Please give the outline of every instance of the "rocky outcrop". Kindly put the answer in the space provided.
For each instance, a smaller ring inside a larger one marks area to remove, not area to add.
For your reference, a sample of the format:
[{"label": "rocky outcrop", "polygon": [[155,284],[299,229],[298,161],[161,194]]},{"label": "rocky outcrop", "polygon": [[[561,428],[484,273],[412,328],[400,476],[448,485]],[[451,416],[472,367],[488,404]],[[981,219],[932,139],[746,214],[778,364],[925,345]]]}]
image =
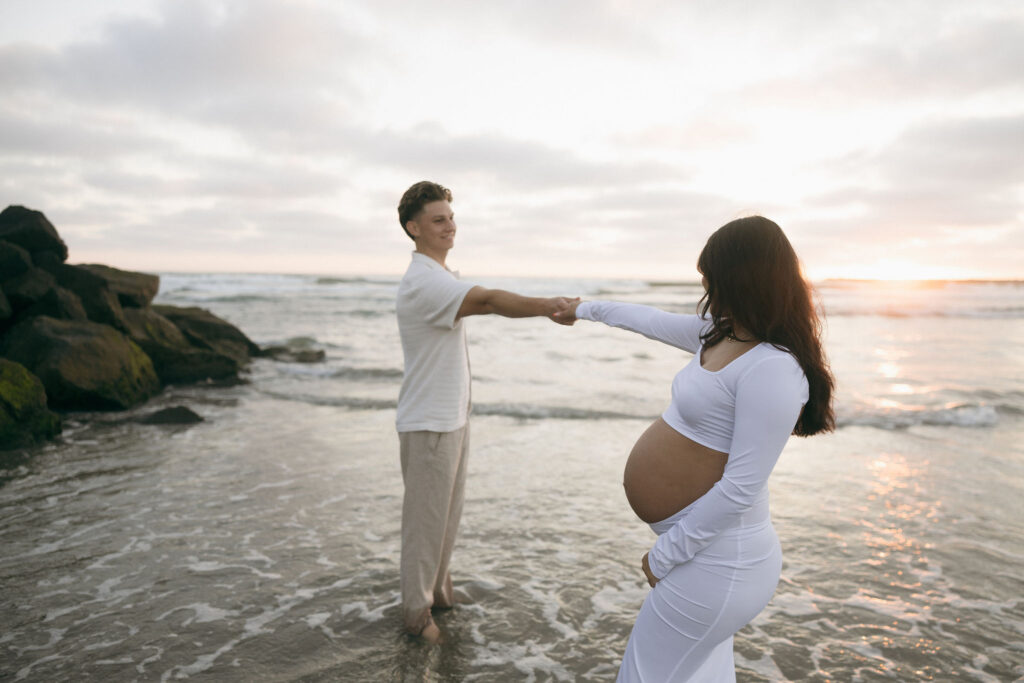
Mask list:
[{"label": "rocky outcrop", "polygon": [[18,276],[32,268],[33,263],[29,252],[15,244],[0,239],[0,279],[4,280]]},{"label": "rocky outcrop", "polygon": [[320,363],[326,361],[326,352],[322,349],[307,348],[296,345],[275,345],[263,348],[260,353],[261,356],[271,358],[278,361],[295,363],[308,364]]},{"label": "rocky outcrop", "polygon": [[57,283],[77,294],[87,315],[89,320],[111,326],[124,332],[127,328],[119,298],[109,287],[106,279],[81,266],[62,264],[55,269]]},{"label": "rocky outcrop", "polygon": [[187,407],[183,406],[173,406],[152,413],[138,420],[141,424],[156,425],[188,425],[195,424],[205,421],[202,417]]},{"label": "rocky outcrop", "polygon": [[24,312],[24,318],[44,316],[65,320],[87,320],[88,318],[80,298],[73,292],[56,285],[50,289]]},{"label": "rocky outcrop", "polygon": [[174,323],[150,308],[127,308],[124,312],[130,336],[152,360],[158,376],[164,384],[184,384],[212,380],[222,380],[236,378],[244,364],[234,358],[206,348],[195,348]]},{"label": "rocky outcrop", "polygon": [[[260,348],[235,326],[203,309],[151,305],[161,284],[157,275],[127,271],[100,264],[68,265],[68,248],[42,212],[12,205],[0,213],[0,363],[0,435],[14,443],[16,434],[52,436],[54,415],[48,410],[123,410],[145,401],[166,385],[209,381],[234,382],[252,357],[261,354]],[[17,443],[28,442],[35,436],[18,436]],[[192,419],[179,413],[177,419]]]},{"label": "rocky outcrop", "polygon": [[79,267],[103,279],[108,289],[115,295],[123,308],[141,308],[149,305],[159,291],[159,277],[155,275],[121,270],[104,265],[94,264],[84,264]]},{"label": "rocky outcrop", "polygon": [[55,436],[61,432],[61,424],[59,416],[47,408],[47,397],[42,382],[23,366],[15,362],[0,358],[0,450],[15,448],[31,444]]},{"label": "rocky outcrop", "polygon": [[37,252],[49,252],[55,254],[61,262],[66,261],[68,254],[68,249],[52,224],[41,212],[21,206],[9,206],[0,213],[0,240],[16,245],[33,255]]},{"label": "rocky outcrop", "polygon": [[251,357],[260,354],[260,349],[237,328],[206,310],[196,307],[181,307],[157,305],[151,308],[177,326],[193,346],[215,352],[233,359],[241,365],[245,365]]},{"label": "rocky outcrop", "polygon": [[57,286],[57,282],[51,274],[44,270],[32,267],[18,275],[3,280],[3,290],[9,301],[13,311],[17,312],[29,307],[41,299],[51,290]]},{"label": "rocky outcrop", "polygon": [[155,395],[160,390],[160,383],[149,357],[132,341],[112,327],[89,321],[70,321],[41,316],[20,322],[6,334],[0,347],[0,354],[23,365],[41,379],[46,388],[50,406],[62,409],[93,410],[126,409]]}]

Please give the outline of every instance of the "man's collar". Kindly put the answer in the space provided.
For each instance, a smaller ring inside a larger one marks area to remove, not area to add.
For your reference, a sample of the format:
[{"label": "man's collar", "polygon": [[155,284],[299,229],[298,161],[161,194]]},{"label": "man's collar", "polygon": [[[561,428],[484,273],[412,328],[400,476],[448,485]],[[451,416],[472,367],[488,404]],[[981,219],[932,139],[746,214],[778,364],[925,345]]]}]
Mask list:
[{"label": "man's collar", "polygon": [[447,266],[443,265],[431,257],[421,252],[413,251],[412,256],[413,260],[427,265],[432,268],[448,270]]}]

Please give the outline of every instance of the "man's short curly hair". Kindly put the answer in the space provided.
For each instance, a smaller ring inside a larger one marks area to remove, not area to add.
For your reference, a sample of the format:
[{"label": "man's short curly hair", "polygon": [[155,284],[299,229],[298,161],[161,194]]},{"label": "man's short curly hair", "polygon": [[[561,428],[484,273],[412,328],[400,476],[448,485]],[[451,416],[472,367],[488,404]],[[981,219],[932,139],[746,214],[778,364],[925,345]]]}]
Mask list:
[{"label": "man's short curly hair", "polygon": [[407,223],[418,215],[425,205],[432,202],[441,200],[452,201],[452,194],[449,189],[439,184],[429,181],[420,181],[411,186],[403,195],[398,206],[399,221],[403,229],[411,239],[415,239],[406,228]]}]

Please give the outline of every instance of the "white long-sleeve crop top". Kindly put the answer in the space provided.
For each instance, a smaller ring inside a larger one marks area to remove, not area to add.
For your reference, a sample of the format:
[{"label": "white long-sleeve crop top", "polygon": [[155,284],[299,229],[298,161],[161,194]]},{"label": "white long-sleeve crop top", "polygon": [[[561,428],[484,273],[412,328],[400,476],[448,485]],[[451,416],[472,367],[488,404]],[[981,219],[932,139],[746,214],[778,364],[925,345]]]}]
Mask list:
[{"label": "white long-sleeve crop top", "polygon": [[654,577],[662,578],[676,565],[685,563],[722,532],[736,525],[741,515],[757,502],[808,398],[808,382],[797,360],[788,352],[766,343],[759,344],[716,372],[702,368],[700,332],[710,325],[710,321],[697,315],[672,314],[649,306],[592,300],[579,304],[575,316],[632,331],[695,354],[693,358],[673,379],[671,403],[662,415],[666,423],[689,439],[729,455],[722,479],[689,507],[688,512],[656,541],[647,558]]}]

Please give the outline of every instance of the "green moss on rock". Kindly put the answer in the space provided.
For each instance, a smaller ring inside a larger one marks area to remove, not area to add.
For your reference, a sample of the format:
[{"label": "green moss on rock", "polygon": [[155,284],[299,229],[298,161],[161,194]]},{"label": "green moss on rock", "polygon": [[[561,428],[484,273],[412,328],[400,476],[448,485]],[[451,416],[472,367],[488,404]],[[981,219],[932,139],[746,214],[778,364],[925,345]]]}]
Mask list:
[{"label": "green moss on rock", "polygon": [[61,431],[60,417],[47,408],[47,398],[43,384],[39,379],[20,364],[0,357],[0,449],[15,448],[53,437]]},{"label": "green moss on rock", "polygon": [[95,410],[124,409],[145,401],[161,388],[150,359],[138,346],[112,327],[87,321],[67,321],[41,316],[15,326],[4,338],[1,350],[7,358],[22,363],[43,381],[51,406],[63,409]]}]

